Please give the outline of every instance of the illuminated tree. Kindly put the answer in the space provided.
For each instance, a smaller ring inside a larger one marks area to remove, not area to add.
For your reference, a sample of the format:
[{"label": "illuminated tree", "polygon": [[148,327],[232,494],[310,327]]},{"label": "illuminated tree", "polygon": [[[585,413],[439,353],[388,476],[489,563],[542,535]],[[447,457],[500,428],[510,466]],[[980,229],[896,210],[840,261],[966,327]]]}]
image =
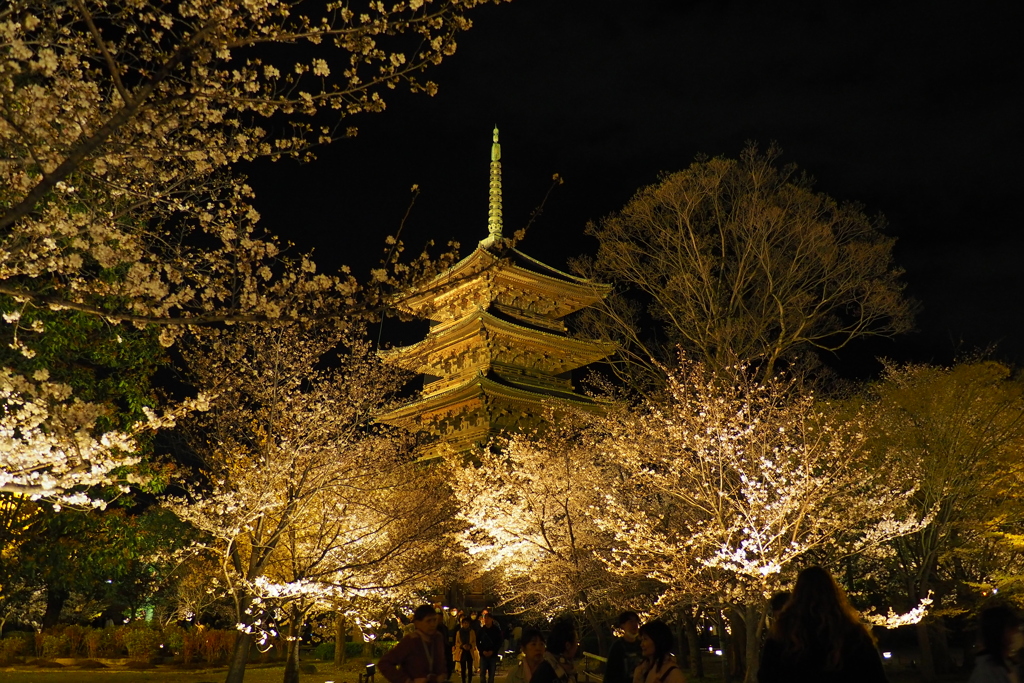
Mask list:
[{"label": "illuminated tree", "polygon": [[[347,274],[321,275],[307,258],[282,256],[282,246],[257,230],[251,190],[233,173],[232,164],[261,157],[308,156],[310,147],[354,133],[342,123],[352,114],[383,110],[382,91],[403,83],[431,94],[436,88],[420,74],[455,51],[455,34],[470,27],[466,12],[487,0],[412,0],[395,4],[367,3],[358,11],[346,3],[191,0],[184,2],[97,0],[56,3],[43,0],[12,0],[0,10],[0,188],[0,292],[18,304],[4,310],[6,340],[29,358],[45,324],[20,325],[25,309],[74,310],[113,324],[161,325],[160,341],[170,345],[186,324],[330,316],[353,308],[355,283]],[[6,367],[0,369],[0,428],[6,436],[0,456],[0,490],[33,496],[60,497],[62,492],[109,481],[112,472],[133,462],[135,424],[119,430],[102,428],[103,406],[77,400],[66,385],[48,378],[45,368],[28,374]]]},{"label": "illuminated tree", "polygon": [[930,632],[942,630],[942,615],[954,615],[968,610],[994,587],[1011,596],[1024,574],[1024,560],[1018,540],[1022,535],[1020,483],[1022,468],[1020,454],[1024,444],[1024,385],[1003,363],[976,361],[945,368],[923,365],[889,366],[883,379],[868,390],[872,418],[870,425],[871,444],[883,464],[898,458],[919,464],[913,471],[903,471],[905,482],[913,482],[918,488],[911,501],[920,514],[933,514],[930,525],[891,542],[893,552],[873,571],[881,585],[902,603],[912,605],[934,593],[937,609],[916,625],[925,679],[935,680],[935,663],[944,664],[945,658],[932,655],[945,639],[934,640]]},{"label": "illuminated tree", "polygon": [[369,444],[377,453],[384,449],[384,457],[362,457],[358,463],[346,456],[341,491],[334,487],[319,491],[285,535],[277,553],[272,554],[264,575],[256,580],[260,606],[274,614],[276,623],[265,625],[284,634],[287,648],[285,682],[298,681],[299,647],[305,623],[311,616],[340,610],[354,612],[366,602],[389,603],[392,607],[413,603],[419,590],[438,583],[439,575],[454,557],[445,551],[450,542],[452,508],[440,470],[425,470],[399,460],[400,453],[388,452],[386,443]]},{"label": "illuminated tree", "polygon": [[[621,210],[586,228],[600,242],[597,257],[577,260],[576,269],[590,278],[618,283],[625,289],[584,313],[580,322],[584,335],[611,338],[621,342],[618,362],[613,365],[620,377],[641,389],[664,384],[661,365],[674,363],[677,346],[721,374],[740,364],[756,367],[762,380],[773,376],[781,362],[791,362],[810,349],[836,351],[858,337],[895,334],[910,329],[911,310],[891,258],[894,239],[884,236],[882,219],[869,219],[858,205],[840,203],[813,190],[811,181],[791,166],[777,167],[778,150],[771,147],[765,155],[749,145],[737,160],[700,158],[685,170],[667,175],[657,184],[641,189]],[[661,327],[656,333],[644,327],[645,314]]]},{"label": "illuminated tree", "polygon": [[863,419],[836,420],[827,406],[794,391],[794,385],[773,377],[761,383],[734,371],[726,379],[692,363],[684,363],[681,370],[668,373],[668,400],[614,413],[615,423],[598,456],[621,467],[602,505],[593,509],[596,522],[614,535],[616,547],[609,567],[615,571],[652,577],[663,585],[662,605],[701,603],[726,606],[743,620],[747,682],[757,681],[758,652],[765,622],[766,598],[794,578],[801,562],[834,563],[844,557],[875,551],[883,542],[919,529],[926,520],[911,505],[913,460],[893,457],[881,466],[866,451]]},{"label": "illuminated tree", "polygon": [[560,409],[549,428],[539,434],[511,436],[476,454],[477,465],[457,469],[453,489],[459,501],[459,517],[469,525],[462,538],[471,557],[478,559],[482,570],[495,573],[499,595],[518,609],[534,611],[547,619],[569,611],[582,612],[603,643],[606,628],[602,624],[638,590],[637,581],[627,582],[609,572],[601,558],[608,558],[612,545],[612,534],[597,527],[591,517],[592,508],[603,503],[603,492],[609,485],[609,477],[617,477],[615,468],[601,461],[602,424],[586,415]]},{"label": "illuminated tree", "polygon": [[435,545],[447,519],[437,481],[428,473],[415,472],[407,461],[408,437],[374,425],[373,418],[400,384],[396,371],[381,364],[353,328],[336,322],[315,324],[245,325],[199,331],[182,349],[196,384],[212,395],[210,410],[189,420],[190,443],[202,461],[210,482],[172,506],[206,538],[194,550],[217,559],[219,588],[231,599],[240,631],[227,681],[241,681],[254,634],[265,633],[284,623],[290,640],[286,681],[297,676],[297,637],[306,614],[367,592],[397,590],[440,567]]}]

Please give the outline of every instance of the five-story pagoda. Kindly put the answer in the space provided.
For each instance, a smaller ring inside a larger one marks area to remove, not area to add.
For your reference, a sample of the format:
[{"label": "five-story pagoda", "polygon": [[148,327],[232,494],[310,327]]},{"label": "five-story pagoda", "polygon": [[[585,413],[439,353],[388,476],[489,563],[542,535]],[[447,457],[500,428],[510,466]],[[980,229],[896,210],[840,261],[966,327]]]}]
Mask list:
[{"label": "five-story pagoda", "polygon": [[431,321],[430,333],[420,343],[380,352],[384,360],[425,376],[424,390],[418,399],[379,417],[381,421],[425,434],[424,458],[439,457],[449,448],[462,452],[484,443],[501,431],[532,429],[542,422],[546,403],[567,403],[586,409],[601,409],[594,400],[573,390],[571,371],[612,354],[614,344],[569,338],[562,317],[595,303],[608,294],[610,286],[575,277],[544,264],[511,247],[502,236],[501,169],[498,132],[495,127],[491,154],[488,235],[471,254],[425,285],[407,295],[399,305],[403,311]]}]

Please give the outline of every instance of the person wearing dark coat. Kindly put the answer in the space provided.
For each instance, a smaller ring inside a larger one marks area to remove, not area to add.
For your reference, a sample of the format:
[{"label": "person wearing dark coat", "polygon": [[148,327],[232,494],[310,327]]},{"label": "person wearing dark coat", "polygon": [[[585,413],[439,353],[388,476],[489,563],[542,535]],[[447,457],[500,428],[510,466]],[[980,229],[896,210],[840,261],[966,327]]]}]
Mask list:
[{"label": "person wearing dark coat", "polygon": [[758,683],[889,683],[872,635],[848,601],[845,594],[827,571],[819,567],[810,567],[800,572],[792,594],[774,622],[763,648],[758,675]]},{"label": "person wearing dark coat", "polygon": [[377,667],[385,678],[391,683],[442,683],[447,680],[446,657],[446,647],[443,636],[437,631],[439,616],[432,605],[422,605],[415,610],[413,617],[414,630],[405,636],[395,647],[380,658]]},{"label": "person wearing dark coat", "polygon": [[619,615],[616,625],[622,634],[612,645],[608,654],[603,683],[632,683],[634,670],[643,658],[639,639],[640,617],[636,612],[626,611]]},{"label": "person wearing dark coat", "polygon": [[979,627],[982,649],[977,658],[968,683],[1017,683],[1021,680],[1018,662],[1016,658],[1024,643],[1024,634],[1021,630],[1021,621],[1015,610],[1006,605],[997,605],[984,609],[980,614]]},{"label": "person wearing dark coat", "polygon": [[577,632],[573,624],[568,621],[562,621],[555,624],[548,639],[546,650],[543,655],[543,660],[533,672],[529,683],[577,683],[577,677],[573,661],[579,646]]},{"label": "person wearing dark coat", "polygon": [[502,630],[494,620],[490,612],[483,612],[483,622],[477,634],[477,646],[480,662],[480,683],[494,683],[496,670],[504,638]]}]

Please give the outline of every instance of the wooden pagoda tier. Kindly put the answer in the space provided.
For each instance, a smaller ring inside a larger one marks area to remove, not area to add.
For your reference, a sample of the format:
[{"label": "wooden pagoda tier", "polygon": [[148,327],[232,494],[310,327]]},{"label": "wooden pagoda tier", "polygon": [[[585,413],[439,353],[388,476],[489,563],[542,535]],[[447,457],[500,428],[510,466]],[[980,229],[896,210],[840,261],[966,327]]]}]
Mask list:
[{"label": "wooden pagoda tier", "polygon": [[611,286],[594,282],[568,274],[540,262],[514,248],[504,248],[498,244],[490,247],[480,247],[430,282],[405,296],[395,305],[403,311],[441,325],[454,323],[480,309],[491,309],[500,311],[529,323],[564,333],[565,327],[560,318],[602,300],[611,290]]},{"label": "wooden pagoda tier", "polygon": [[428,336],[420,343],[380,352],[384,360],[425,376],[424,390],[418,399],[378,417],[380,421],[421,433],[424,437],[423,459],[443,454],[444,450],[466,451],[505,431],[530,431],[542,425],[546,411],[559,405],[599,411],[603,405],[573,390],[571,371],[611,355],[616,348],[612,343],[568,338],[562,317],[602,300],[612,287],[568,274],[542,263],[507,245],[501,234],[500,153],[496,132],[492,151],[489,235],[473,252],[436,278],[405,296],[396,306],[406,313],[432,321]]}]

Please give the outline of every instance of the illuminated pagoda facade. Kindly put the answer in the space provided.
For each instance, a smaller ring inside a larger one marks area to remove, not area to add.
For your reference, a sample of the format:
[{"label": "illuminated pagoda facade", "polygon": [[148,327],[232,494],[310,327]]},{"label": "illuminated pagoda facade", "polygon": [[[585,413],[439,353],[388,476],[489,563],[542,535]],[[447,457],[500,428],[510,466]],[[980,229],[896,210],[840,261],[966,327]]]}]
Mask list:
[{"label": "illuminated pagoda facade", "polygon": [[430,320],[430,331],[422,342],[381,352],[384,360],[425,376],[424,390],[418,399],[379,417],[381,421],[424,434],[423,458],[439,457],[449,448],[462,452],[484,443],[503,430],[530,430],[541,423],[546,405],[552,401],[600,411],[600,404],[574,390],[570,372],[613,353],[614,344],[568,338],[563,317],[601,300],[611,288],[565,273],[539,262],[507,244],[502,235],[502,209],[500,148],[496,128],[491,153],[488,235],[471,254],[404,299],[400,307],[407,313]]}]

